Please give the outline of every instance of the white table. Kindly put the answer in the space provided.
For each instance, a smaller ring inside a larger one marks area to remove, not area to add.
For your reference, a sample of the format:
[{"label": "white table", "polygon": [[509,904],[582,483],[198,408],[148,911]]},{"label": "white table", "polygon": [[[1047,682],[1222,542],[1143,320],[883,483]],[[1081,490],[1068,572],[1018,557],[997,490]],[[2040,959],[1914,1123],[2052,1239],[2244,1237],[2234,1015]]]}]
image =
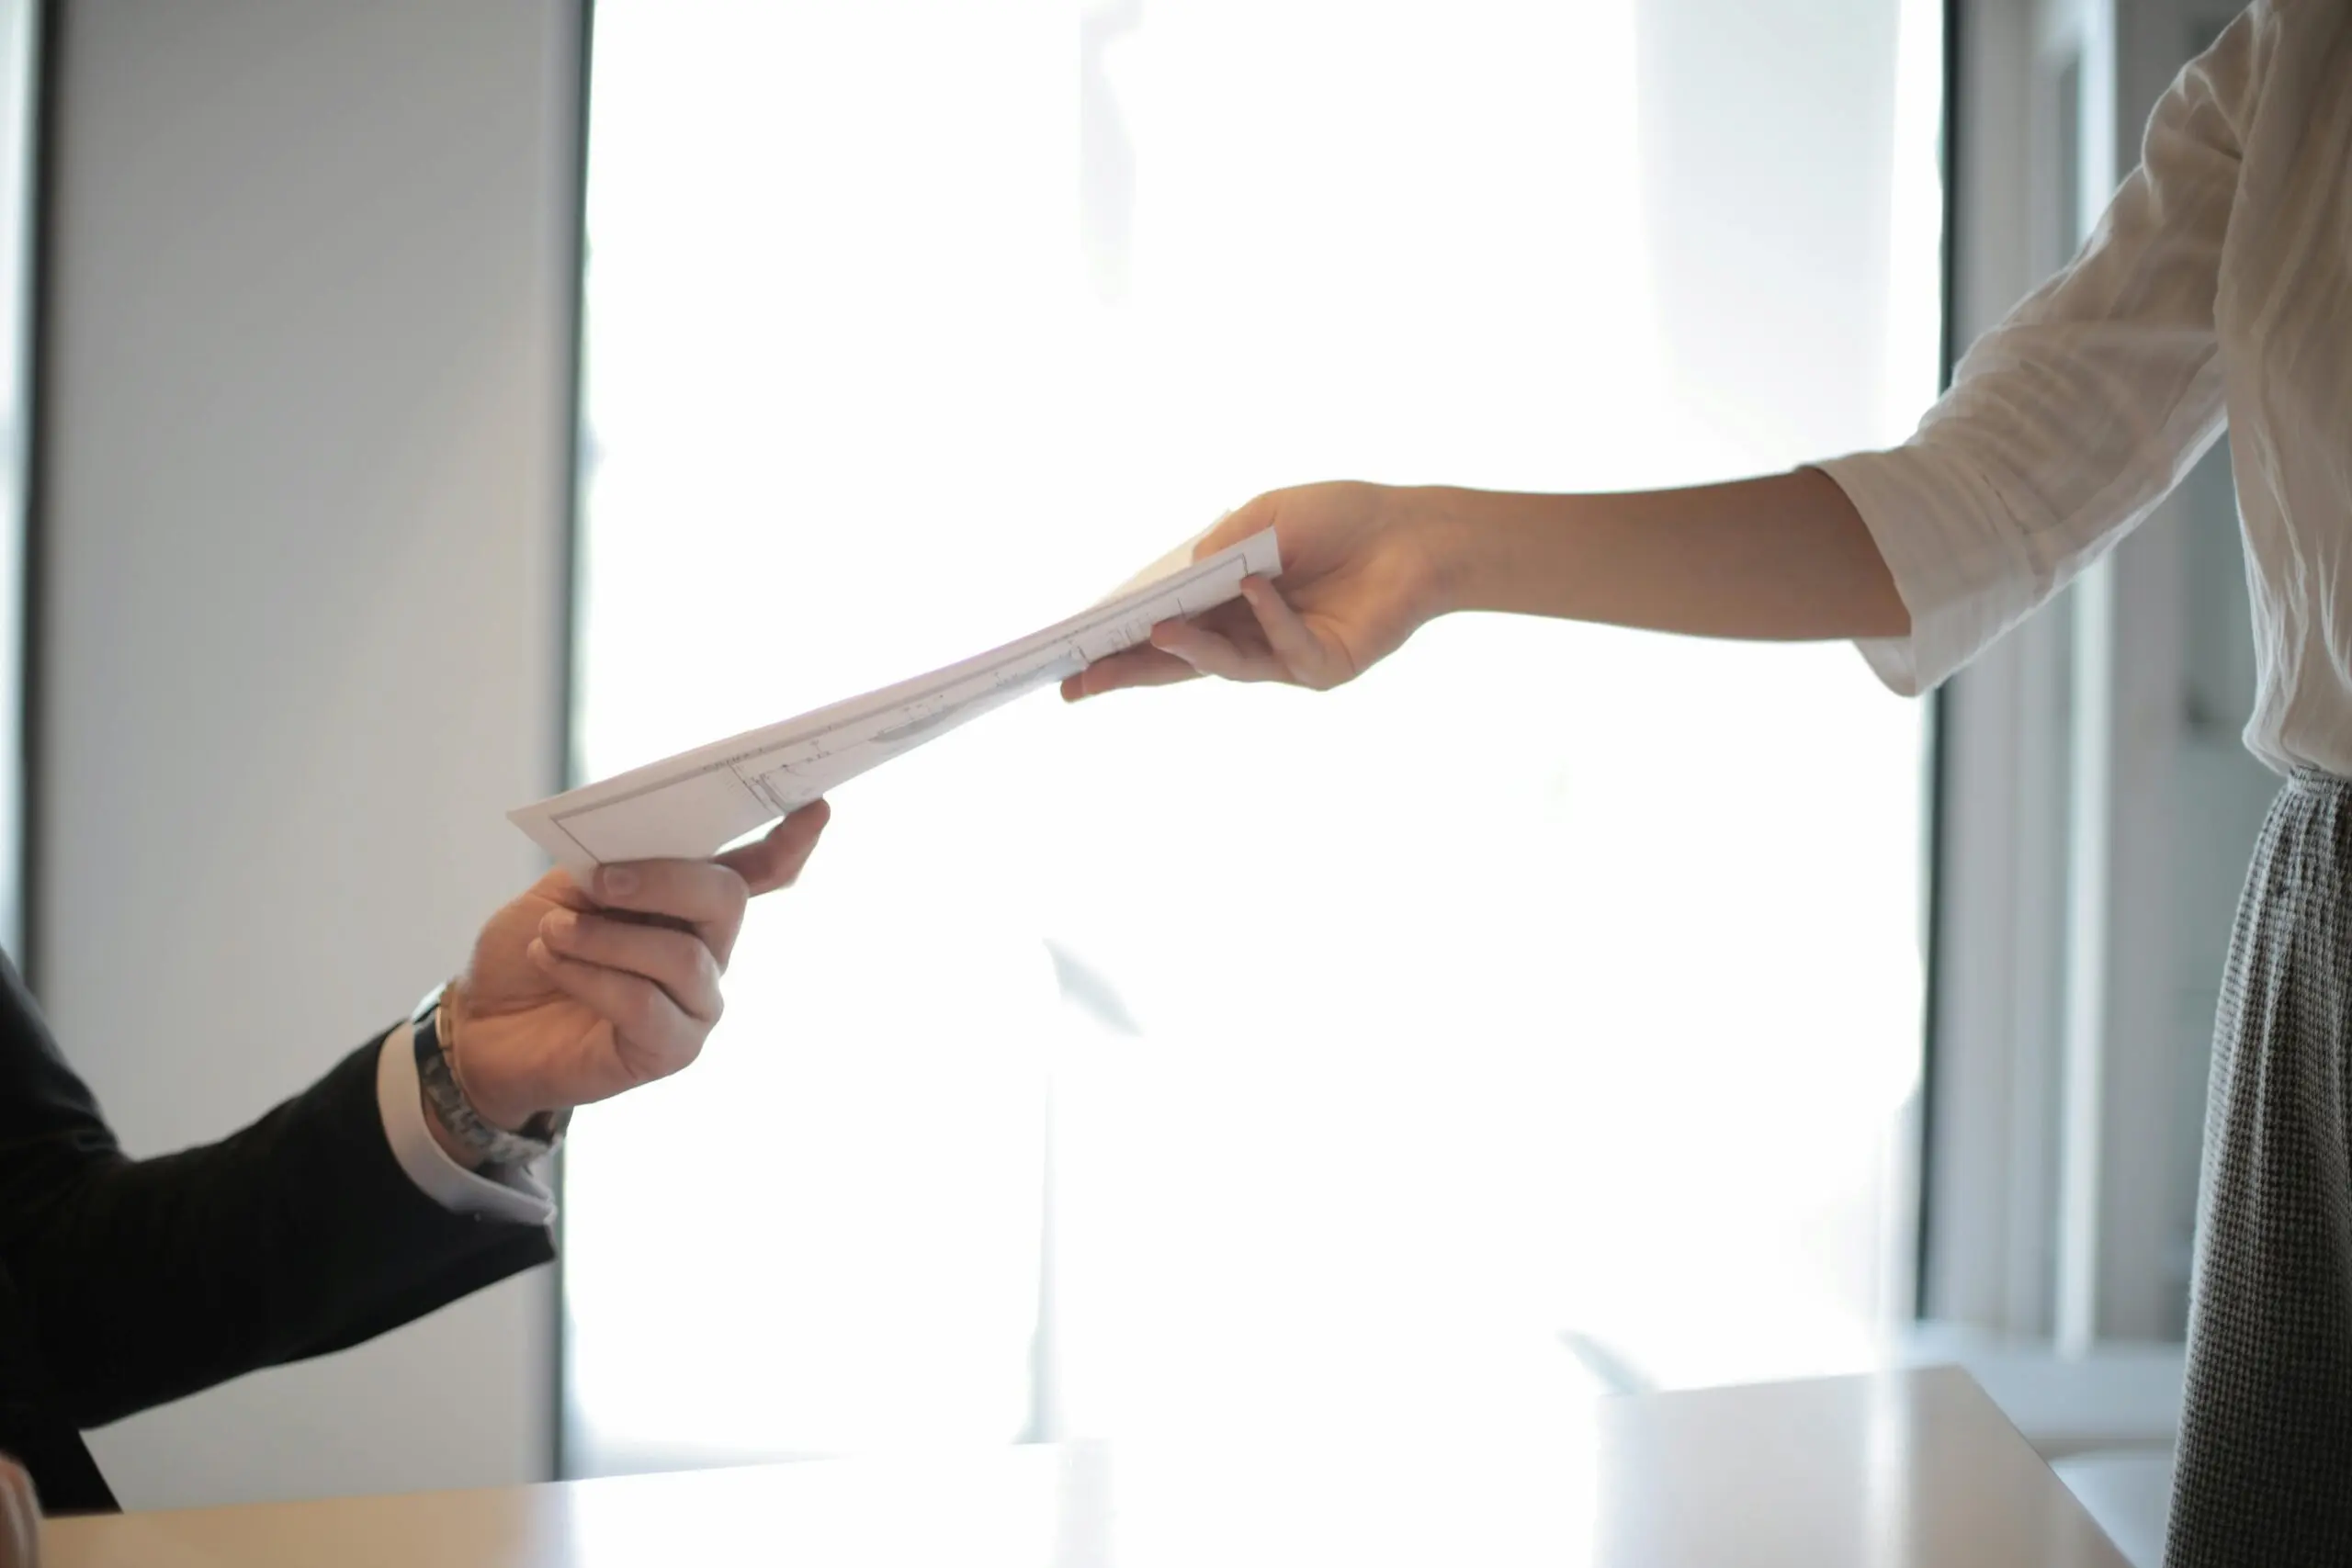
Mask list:
[{"label": "white table", "polygon": [[1012,1449],[932,1458],[831,1461],[458,1492],[53,1521],[44,1538],[50,1568],[604,1568],[607,1565],[775,1562],[812,1568],[1228,1568],[1235,1564],[1543,1563],[1566,1568],[2121,1568],[2122,1560],[2045,1465],[1965,1373],[1939,1369],[1605,1400],[1557,1443],[1483,1444],[1469,1435],[1414,1450],[1343,1438],[1248,1438],[1210,1452],[1091,1444]]}]

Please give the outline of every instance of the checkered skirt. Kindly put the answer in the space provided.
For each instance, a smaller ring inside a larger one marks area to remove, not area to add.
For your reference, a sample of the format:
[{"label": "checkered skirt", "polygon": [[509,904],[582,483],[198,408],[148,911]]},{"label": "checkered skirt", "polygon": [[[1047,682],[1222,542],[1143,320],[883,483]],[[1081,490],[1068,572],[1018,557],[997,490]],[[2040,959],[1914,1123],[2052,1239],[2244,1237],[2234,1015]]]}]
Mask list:
[{"label": "checkered skirt", "polygon": [[2299,772],[2269,811],[2242,897],[2216,1024],[2189,1323],[2187,1393],[2167,1534],[2165,1568],[2345,1568],[2352,1563],[2352,781]]}]

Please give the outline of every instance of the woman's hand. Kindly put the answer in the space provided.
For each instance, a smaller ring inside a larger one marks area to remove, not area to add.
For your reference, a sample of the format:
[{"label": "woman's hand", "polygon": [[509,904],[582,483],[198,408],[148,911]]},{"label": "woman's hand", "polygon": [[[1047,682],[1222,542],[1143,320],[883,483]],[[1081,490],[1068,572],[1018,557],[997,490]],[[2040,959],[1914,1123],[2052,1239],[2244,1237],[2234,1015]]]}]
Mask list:
[{"label": "woman's hand", "polygon": [[1196,559],[1271,525],[1278,534],[1283,566],[1277,582],[1246,580],[1243,601],[1154,628],[1150,644],[1107,658],[1063,683],[1068,699],[1206,674],[1329,688],[1361,674],[1441,612],[1469,610],[1539,615],[1706,637],[1776,640],[1907,637],[1911,615],[1865,522],[1838,484],[1815,468],[1683,490],[1604,494],[1527,494],[1445,488],[1395,489],[1351,482],[1270,491],[1225,519],[1194,549]]},{"label": "woman's hand", "polygon": [[514,1131],[536,1113],[596,1101],[678,1071],[694,1060],[721,1012],[720,981],[750,898],[794,882],[815,847],[830,814],[821,800],[787,817],[762,840],[709,861],[664,860],[605,865],[587,891],[556,870],[495,914],[481,931],[466,976],[444,1001],[455,1008],[452,1057],[459,1085],[477,1111],[495,1125]]},{"label": "woman's hand", "polygon": [[1125,687],[1163,684],[1205,674],[1238,681],[1279,681],[1320,690],[1352,680],[1403,644],[1419,626],[1444,609],[1445,562],[1433,539],[1436,513],[1424,492],[1340,481],[1266,492],[1226,517],[1193,549],[1197,560],[1270,526],[1275,528],[1283,563],[1278,581],[1252,577],[1242,583],[1243,597],[1192,619],[1165,622],[1154,628],[1149,645],[1114,654],[1063,682],[1063,695],[1071,701]]}]

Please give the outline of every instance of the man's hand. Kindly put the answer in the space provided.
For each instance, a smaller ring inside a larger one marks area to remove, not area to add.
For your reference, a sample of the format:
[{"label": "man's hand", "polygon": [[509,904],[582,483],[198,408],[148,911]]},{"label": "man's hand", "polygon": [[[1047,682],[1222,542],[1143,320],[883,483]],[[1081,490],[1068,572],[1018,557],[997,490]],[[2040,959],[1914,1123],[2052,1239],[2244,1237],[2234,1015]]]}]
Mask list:
[{"label": "man's hand", "polygon": [[1278,681],[1322,690],[1352,679],[1402,645],[1417,628],[1445,608],[1445,558],[1434,536],[1439,513],[1427,493],[1360,483],[1328,483],[1267,492],[1228,515],[1195,546],[1194,559],[1203,558],[1271,525],[1277,532],[1283,565],[1278,582],[1256,577],[1244,580],[1241,597],[1192,619],[1165,622],[1153,629],[1150,644],[1112,655],[1063,682],[1063,695],[1071,701],[1125,687],[1163,684],[1204,674],[1239,681]]},{"label": "man's hand", "polygon": [[37,1568],[40,1561],[40,1511],[33,1481],[28,1472],[12,1458],[0,1453],[0,1568]]},{"label": "man's hand", "polygon": [[787,817],[760,841],[709,861],[650,861],[603,866],[586,890],[558,869],[497,912],[481,931],[465,976],[444,998],[454,1024],[452,1056],[458,1082],[476,1111],[493,1124],[514,1131],[534,1115],[603,1100],[680,1070],[694,1060],[721,1012],[720,978],[741,928],[748,899],[796,881],[830,817],[821,800]]}]

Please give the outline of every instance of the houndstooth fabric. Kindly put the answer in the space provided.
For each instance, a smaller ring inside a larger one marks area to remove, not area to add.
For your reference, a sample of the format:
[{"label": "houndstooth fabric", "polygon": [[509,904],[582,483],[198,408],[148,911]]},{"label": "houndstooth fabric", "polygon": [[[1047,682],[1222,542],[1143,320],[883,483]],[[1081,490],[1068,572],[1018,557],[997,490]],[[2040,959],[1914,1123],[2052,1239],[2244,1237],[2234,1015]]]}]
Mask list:
[{"label": "houndstooth fabric", "polygon": [[2352,1076],[2352,783],[2315,773],[2297,773],[2268,813],[2241,902],[2216,1025],[2189,1327],[2186,1403],[2167,1533],[2165,1568],[2342,1568],[2352,1563],[2352,1159],[2346,1078]]}]

